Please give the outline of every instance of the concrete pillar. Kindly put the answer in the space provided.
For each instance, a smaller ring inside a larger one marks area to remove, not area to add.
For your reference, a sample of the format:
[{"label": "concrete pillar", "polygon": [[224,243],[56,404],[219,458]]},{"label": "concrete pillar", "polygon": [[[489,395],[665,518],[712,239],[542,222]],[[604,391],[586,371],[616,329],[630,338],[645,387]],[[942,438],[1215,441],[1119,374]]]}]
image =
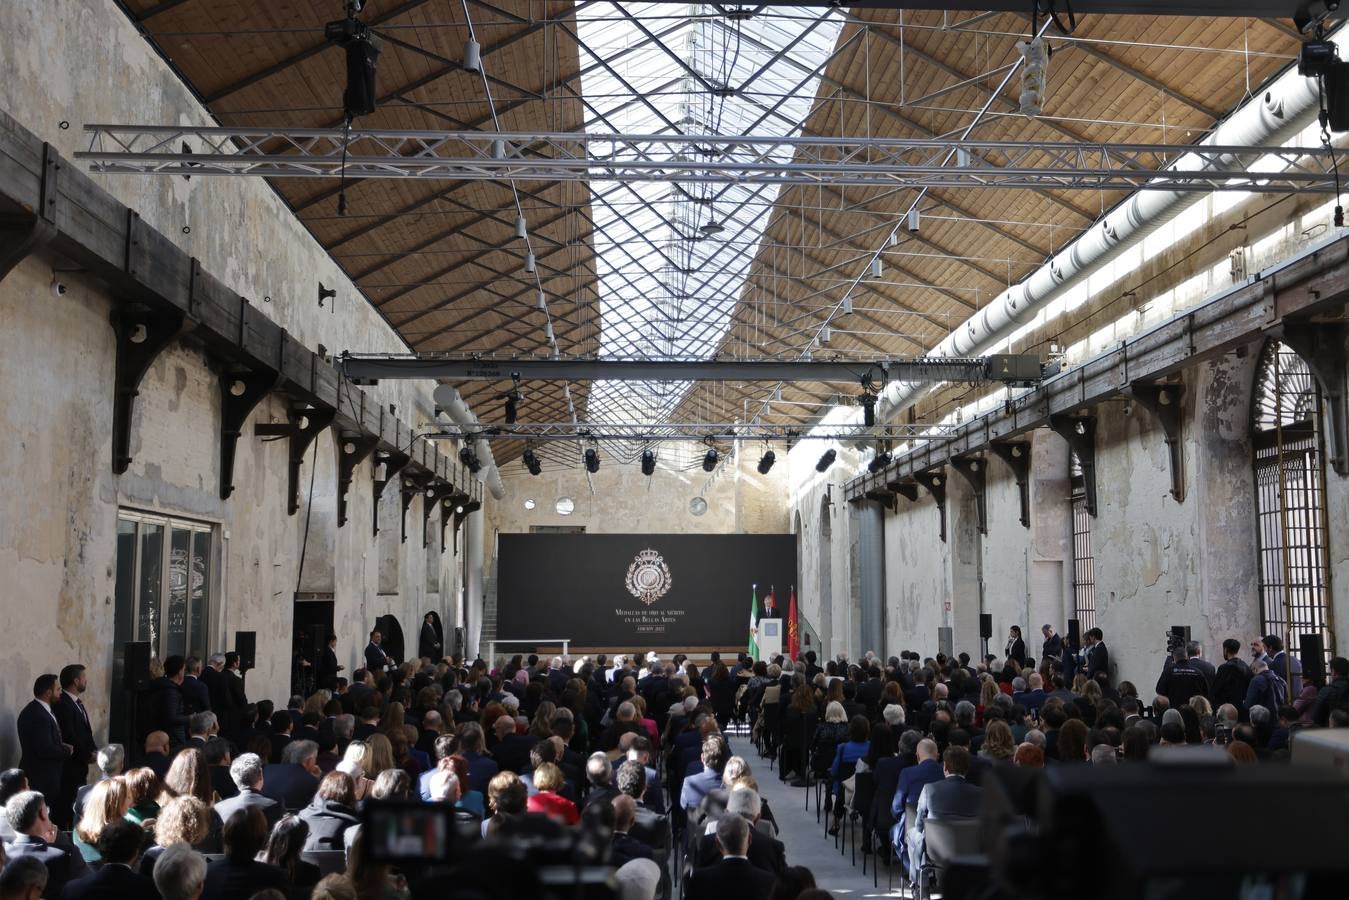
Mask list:
[{"label": "concrete pillar", "polygon": [[859,581],[860,619],[860,643],[857,654],[873,649],[882,658],[886,658],[884,609],[885,605],[885,568],[884,525],[885,508],[879,502],[868,501],[851,505],[853,519],[856,525],[857,557]]},{"label": "concrete pillar", "polygon": [[480,510],[469,515],[465,523],[465,628],[466,656],[471,660],[479,652],[484,603],[484,532],[485,512]]}]

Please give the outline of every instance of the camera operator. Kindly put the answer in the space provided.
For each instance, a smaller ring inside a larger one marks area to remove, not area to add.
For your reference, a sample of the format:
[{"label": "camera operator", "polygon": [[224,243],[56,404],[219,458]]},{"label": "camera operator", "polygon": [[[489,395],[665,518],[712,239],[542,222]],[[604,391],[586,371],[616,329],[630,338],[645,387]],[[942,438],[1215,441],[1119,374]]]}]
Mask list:
[{"label": "camera operator", "polygon": [[1188,703],[1192,696],[1208,696],[1208,683],[1202,672],[1192,664],[1184,648],[1178,646],[1167,661],[1156,685],[1156,693],[1167,697],[1171,708],[1179,708]]}]

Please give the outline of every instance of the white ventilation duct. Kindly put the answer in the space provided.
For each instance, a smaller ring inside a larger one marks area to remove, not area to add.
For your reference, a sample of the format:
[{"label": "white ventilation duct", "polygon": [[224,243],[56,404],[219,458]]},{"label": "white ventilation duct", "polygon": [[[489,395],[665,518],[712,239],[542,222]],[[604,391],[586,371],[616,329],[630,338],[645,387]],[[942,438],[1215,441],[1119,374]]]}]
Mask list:
[{"label": "white ventilation duct", "polygon": [[[984,354],[1026,322],[1044,306],[1155,229],[1207,195],[1201,192],[1142,190],[1134,193],[1022,282],[1002,292],[992,302],[961,325],[928,353],[932,356],[966,357]],[[1316,81],[1299,75],[1292,66],[1260,95],[1239,107],[1201,143],[1210,146],[1237,146],[1280,145],[1313,122],[1319,109]],[[914,402],[923,391],[924,385],[899,381],[888,384],[878,400],[877,420],[885,423]],[[1191,154],[1179,158],[1173,168],[1182,171],[1202,170],[1208,164]]]},{"label": "white ventilation duct", "polygon": [[[447,385],[439,385],[433,393],[436,404],[446,412],[454,422],[463,428],[466,434],[476,434],[482,431],[483,427],[454,387]],[[479,436],[473,444],[474,451],[482,465],[479,475],[480,479],[486,486],[494,499],[501,500],[506,497],[506,490],[495,461],[489,442]]]}]

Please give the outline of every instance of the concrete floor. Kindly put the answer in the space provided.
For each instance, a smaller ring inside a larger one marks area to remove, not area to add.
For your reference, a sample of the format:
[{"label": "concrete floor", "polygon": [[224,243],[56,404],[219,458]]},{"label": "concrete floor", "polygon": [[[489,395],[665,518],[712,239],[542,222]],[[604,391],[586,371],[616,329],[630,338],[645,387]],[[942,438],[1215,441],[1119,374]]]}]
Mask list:
[{"label": "concrete floor", "polygon": [[769,760],[760,758],[751,741],[746,736],[732,735],[731,740],[732,751],[749,762],[764,799],[770,804],[780,829],[779,838],[785,843],[787,864],[807,866],[815,876],[818,887],[828,891],[837,898],[900,897],[899,883],[896,878],[894,890],[887,893],[886,869],[883,865],[879,873],[879,887],[873,887],[870,856],[866,876],[862,875],[860,845],[856,867],[852,864],[851,844],[847,855],[841,854],[832,837],[826,837],[823,820],[817,823],[812,788],[810,810],[805,809],[805,789],[792,787],[779,780],[776,770],[769,770]]}]

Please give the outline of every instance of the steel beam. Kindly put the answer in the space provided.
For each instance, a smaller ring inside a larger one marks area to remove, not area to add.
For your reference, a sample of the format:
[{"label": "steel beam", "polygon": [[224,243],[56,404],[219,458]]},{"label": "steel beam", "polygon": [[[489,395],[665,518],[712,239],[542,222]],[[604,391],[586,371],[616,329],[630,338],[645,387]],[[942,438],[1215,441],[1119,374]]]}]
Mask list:
[{"label": "steel beam", "polygon": [[[659,182],[683,184],[798,185],[1089,189],[1094,190],[1253,191],[1264,193],[1332,192],[1334,188],[1333,150],[1321,147],[1235,146],[793,136],[643,135],[567,133],[361,130],[98,125],[86,125],[91,149],[76,153],[95,173],[318,178],[384,178],[389,179]],[[1281,163],[1277,171],[1253,169],[1250,161],[1269,156]],[[177,150],[185,141],[201,151],[186,154]],[[958,164],[957,149],[969,151],[965,164]]]},{"label": "steel beam", "polygon": [[346,377],[355,380],[430,378],[458,381],[580,381],[601,380],[654,382],[669,381],[798,382],[883,383],[888,380],[928,382],[995,382],[1024,384],[1041,380],[1041,362],[1036,355],[997,355],[981,358],[931,358],[919,357],[866,360],[722,361],[587,359],[501,359],[447,356],[439,354],[399,355],[346,355],[339,362]]},{"label": "steel beam", "polygon": [[950,428],[915,425],[881,425],[873,426],[838,424],[808,431],[799,425],[747,424],[740,422],[644,422],[598,421],[562,422],[519,422],[513,425],[484,425],[474,428],[446,425],[442,430],[421,435],[426,440],[463,440],[466,436],[475,440],[540,442],[589,440],[606,441],[701,441],[709,440],[777,441],[818,440],[845,442],[860,440],[899,441],[935,441],[950,433]]},{"label": "steel beam", "polygon": [[[1210,18],[1266,17],[1284,19],[1305,17],[1310,11],[1325,10],[1325,4],[1303,0],[1235,0],[1229,3],[1218,0],[1182,0],[1178,4],[1159,0],[1073,0],[1072,9],[1078,15],[1180,16]],[[853,9],[928,10],[939,8],[950,11],[1027,13],[1027,4],[1022,0],[945,0],[940,4],[934,4],[933,0],[850,0],[848,6]],[[815,9],[827,5],[819,0],[762,0],[754,5],[782,8]],[[681,0],[652,0],[658,4],[676,4]]]}]

